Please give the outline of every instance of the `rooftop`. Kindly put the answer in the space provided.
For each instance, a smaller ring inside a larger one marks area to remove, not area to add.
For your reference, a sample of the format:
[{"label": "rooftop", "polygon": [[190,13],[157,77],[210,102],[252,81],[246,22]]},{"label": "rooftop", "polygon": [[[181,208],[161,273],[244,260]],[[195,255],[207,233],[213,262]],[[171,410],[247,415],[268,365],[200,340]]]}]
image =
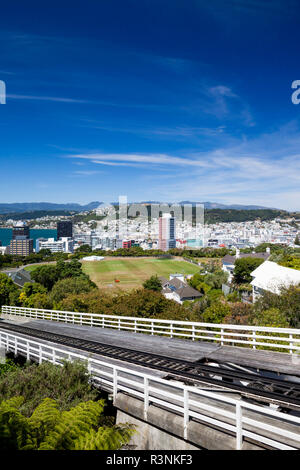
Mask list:
[{"label": "rooftop", "polygon": [[269,261],[265,261],[250,274],[254,278],[251,282],[251,285],[264,290],[267,290],[276,294],[280,294],[281,287],[288,287],[291,285],[296,285],[300,284],[300,271],[298,270],[281,266],[274,262]]}]

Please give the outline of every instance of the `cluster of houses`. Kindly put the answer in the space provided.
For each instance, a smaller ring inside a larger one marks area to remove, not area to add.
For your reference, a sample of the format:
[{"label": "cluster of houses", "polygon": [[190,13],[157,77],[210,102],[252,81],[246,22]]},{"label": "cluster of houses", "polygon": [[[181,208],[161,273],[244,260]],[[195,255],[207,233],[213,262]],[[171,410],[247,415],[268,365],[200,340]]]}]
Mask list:
[{"label": "cluster of houses", "polygon": [[226,255],[222,260],[222,270],[228,273],[228,281],[231,282],[233,278],[233,274],[235,262],[238,258],[252,257],[262,259],[264,262],[251,273],[252,279],[251,283],[252,287],[252,302],[254,303],[265,290],[277,294],[279,294],[282,288],[300,284],[300,271],[298,270],[281,266],[274,262],[268,261],[270,254],[270,249],[268,246],[265,252],[255,252],[248,254],[240,253],[239,249],[236,250],[236,255],[234,256]]},{"label": "cluster of houses", "polygon": [[[300,284],[300,271],[298,270],[281,266],[274,262],[268,260],[270,256],[270,250],[268,247],[265,252],[258,253],[254,252],[249,254],[241,253],[237,248],[235,256],[226,255],[222,260],[222,270],[228,274],[228,283],[232,282],[235,263],[238,258],[252,257],[262,259],[264,262],[251,273],[252,279],[251,283],[252,287],[252,302],[254,303],[265,290],[279,295],[282,288]],[[183,274],[171,274],[169,280],[163,277],[159,278],[162,285],[162,292],[165,297],[176,301],[181,304],[186,300],[195,300],[200,298],[203,294],[190,286],[187,281],[190,275],[185,278]]]}]

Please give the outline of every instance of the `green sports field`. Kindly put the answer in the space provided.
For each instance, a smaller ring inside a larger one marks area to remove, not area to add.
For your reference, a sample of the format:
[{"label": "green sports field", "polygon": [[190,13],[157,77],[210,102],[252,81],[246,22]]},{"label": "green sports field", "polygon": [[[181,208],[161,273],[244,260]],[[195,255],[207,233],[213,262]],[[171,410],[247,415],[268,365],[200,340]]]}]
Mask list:
[{"label": "green sports field", "polygon": [[[144,259],[135,258],[117,259],[105,258],[104,260],[91,262],[83,261],[83,271],[89,275],[91,280],[95,282],[99,288],[119,288],[125,290],[136,288],[141,286],[144,281],[153,275],[163,276],[169,279],[169,275],[175,273],[190,274],[194,274],[200,270],[197,266],[184,261],[169,259],[165,259],[143,258]],[[118,280],[121,282],[114,282]]]}]

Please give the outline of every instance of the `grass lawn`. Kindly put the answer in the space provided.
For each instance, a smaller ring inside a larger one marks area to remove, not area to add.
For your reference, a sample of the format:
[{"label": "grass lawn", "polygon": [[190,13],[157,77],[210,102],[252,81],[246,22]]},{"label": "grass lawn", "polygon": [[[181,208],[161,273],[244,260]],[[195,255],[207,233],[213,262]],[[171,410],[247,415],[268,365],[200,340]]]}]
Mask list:
[{"label": "grass lawn", "polygon": [[36,263],[38,264],[33,264],[29,266],[27,266],[23,269],[26,271],[29,271],[30,272],[41,266],[46,265],[55,266],[55,263]]},{"label": "grass lawn", "polygon": [[[143,259],[135,258],[119,259],[105,258],[104,260],[91,262],[86,261],[82,261],[83,271],[89,275],[91,280],[96,283],[99,288],[119,288],[124,290],[140,287],[144,281],[153,275],[163,276],[169,279],[169,275],[175,273],[190,274],[194,274],[199,271],[199,267],[190,263],[184,261],[171,259],[161,259],[149,258]],[[117,278],[120,282],[116,283]]]},{"label": "grass lawn", "polygon": [[32,266],[28,266],[24,268],[25,271],[29,271],[30,272],[34,270],[38,267],[42,265],[37,265],[33,264]]}]

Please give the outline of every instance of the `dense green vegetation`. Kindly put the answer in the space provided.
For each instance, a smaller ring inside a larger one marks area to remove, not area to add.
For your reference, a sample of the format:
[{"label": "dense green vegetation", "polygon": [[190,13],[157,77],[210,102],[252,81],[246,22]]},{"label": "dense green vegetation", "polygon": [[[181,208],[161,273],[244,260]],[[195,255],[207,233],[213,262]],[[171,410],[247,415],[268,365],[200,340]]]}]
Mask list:
[{"label": "dense green vegetation", "polygon": [[39,263],[46,263],[59,260],[66,260],[70,256],[66,253],[51,253],[51,250],[45,249],[37,253],[33,253],[27,256],[18,256],[6,254],[0,256],[0,269],[11,268],[18,267],[23,265]]},{"label": "dense green vegetation", "polygon": [[210,209],[205,211],[204,215],[205,219],[205,223],[209,224],[213,223],[226,222],[238,222],[253,221],[259,219],[262,221],[266,221],[271,220],[277,217],[283,218],[289,214],[287,212],[282,210],[268,209],[245,210],[227,209]]},{"label": "dense green vegetation", "polygon": [[156,291],[160,292],[162,290],[162,286],[160,281],[157,275],[153,276],[152,276],[147,280],[143,283],[143,284],[144,289],[153,290],[151,291]]},{"label": "dense green vegetation", "polygon": [[253,272],[258,266],[264,262],[264,260],[259,258],[247,257],[243,257],[245,258],[239,258],[235,261],[234,274],[234,282],[237,284],[246,284],[251,282],[252,281],[251,272]]},{"label": "dense green vegetation", "polygon": [[23,367],[12,366],[11,360],[6,369],[0,368],[0,450],[115,450],[119,449],[128,442],[134,431],[130,425],[114,425],[114,416],[109,416],[105,401],[97,390],[90,385],[90,377],[84,364],[80,362],[65,362],[63,367],[49,363],[35,364],[27,364]]},{"label": "dense green vegetation", "polygon": [[26,416],[30,416],[44,398],[50,398],[56,401],[61,411],[66,410],[84,401],[95,400],[100,397],[99,392],[90,385],[88,372],[85,365],[79,361],[71,362],[65,362],[63,367],[57,366],[45,361],[41,365],[27,363],[23,367],[19,366],[12,366],[12,361],[9,361],[7,373],[0,374],[0,401],[9,399],[18,396],[23,396],[24,401],[20,407],[21,412]]},{"label": "dense green vegetation", "polygon": [[81,403],[67,411],[60,411],[55,400],[47,398],[34,410],[31,416],[27,418],[20,412],[20,408],[24,401],[23,396],[18,396],[0,403],[0,450],[14,451],[19,450],[117,450],[128,442],[134,431],[128,426],[99,426],[99,421],[102,415],[104,407],[104,401]]},{"label": "dense green vegetation", "polygon": [[74,211],[56,210],[51,211],[47,210],[32,210],[34,211],[20,212],[22,213],[16,212],[6,213],[0,215],[0,221],[3,220],[7,220],[11,219],[16,220],[34,220],[40,218],[50,216],[48,217],[55,216],[70,216],[74,214]]}]

